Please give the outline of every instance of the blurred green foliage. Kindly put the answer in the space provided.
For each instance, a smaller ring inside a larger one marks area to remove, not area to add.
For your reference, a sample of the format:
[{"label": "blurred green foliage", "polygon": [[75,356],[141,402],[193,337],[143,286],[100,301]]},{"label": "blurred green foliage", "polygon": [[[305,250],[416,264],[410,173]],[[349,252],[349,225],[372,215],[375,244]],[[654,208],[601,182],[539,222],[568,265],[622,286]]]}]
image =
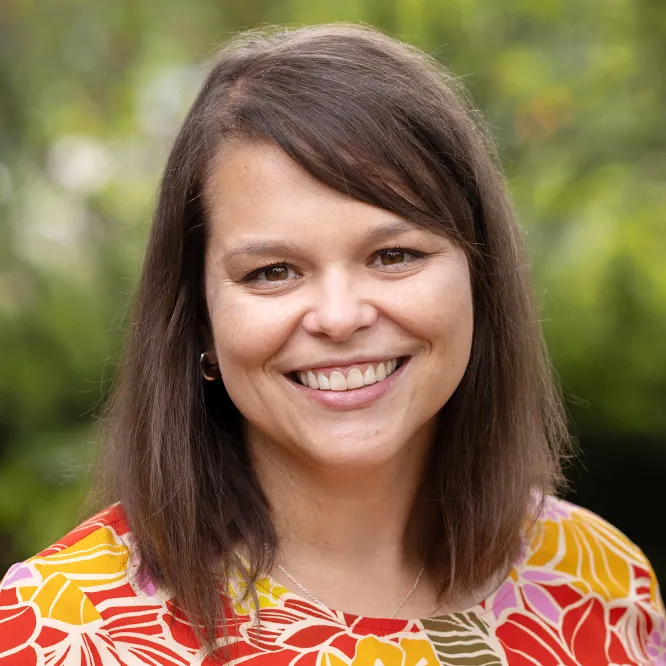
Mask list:
[{"label": "blurred green foliage", "polygon": [[666,3],[643,0],[341,0],[329,4],[304,0],[192,0],[186,3],[127,0],[111,2],[4,0],[0,6],[0,506],[0,569],[37,551],[66,532],[79,520],[87,467],[94,455],[92,423],[112,379],[161,167],[173,135],[202,78],[205,62],[217,45],[239,29],[273,23],[296,25],[342,20],[368,22],[435,55],[462,77],[491,124],[531,252],[543,321],[584,454],[583,464],[572,470],[574,498],[615,522],[645,549],[663,580],[666,575],[666,539],[655,521],[666,509],[662,486],[666,470],[666,136]]}]

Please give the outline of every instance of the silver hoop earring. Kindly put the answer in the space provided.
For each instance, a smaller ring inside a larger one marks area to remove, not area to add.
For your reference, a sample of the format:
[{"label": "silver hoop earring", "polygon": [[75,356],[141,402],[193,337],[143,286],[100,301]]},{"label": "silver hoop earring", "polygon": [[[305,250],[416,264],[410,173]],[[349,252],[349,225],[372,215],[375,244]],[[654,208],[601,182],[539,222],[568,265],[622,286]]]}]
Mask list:
[{"label": "silver hoop earring", "polygon": [[200,356],[199,362],[202,375],[206,381],[215,381],[221,378],[219,363],[214,363],[209,360],[209,352],[203,352]]}]

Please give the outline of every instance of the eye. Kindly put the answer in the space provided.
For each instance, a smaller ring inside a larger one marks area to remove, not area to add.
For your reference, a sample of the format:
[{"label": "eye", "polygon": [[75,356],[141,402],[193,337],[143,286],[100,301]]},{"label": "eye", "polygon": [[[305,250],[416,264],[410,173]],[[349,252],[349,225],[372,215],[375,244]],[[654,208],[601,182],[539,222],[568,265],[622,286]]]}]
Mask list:
[{"label": "eye", "polygon": [[293,268],[286,264],[274,264],[257,270],[247,275],[242,281],[257,284],[261,286],[268,286],[267,282],[276,286],[289,280],[301,277]]},{"label": "eye", "polygon": [[385,250],[380,255],[380,260],[383,265],[390,265],[402,263],[405,261],[407,253],[401,249]]},{"label": "eye", "polygon": [[382,250],[376,253],[373,263],[382,267],[392,267],[390,266],[401,267],[404,265],[411,264],[424,256],[423,254],[413,250],[408,250],[404,248],[396,247],[398,248],[390,248]]},{"label": "eye", "polygon": [[263,269],[259,274],[259,276],[264,276],[266,280],[272,282],[281,281],[285,280],[289,278],[289,273],[290,269],[286,266],[282,265],[272,266],[266,269]]}]

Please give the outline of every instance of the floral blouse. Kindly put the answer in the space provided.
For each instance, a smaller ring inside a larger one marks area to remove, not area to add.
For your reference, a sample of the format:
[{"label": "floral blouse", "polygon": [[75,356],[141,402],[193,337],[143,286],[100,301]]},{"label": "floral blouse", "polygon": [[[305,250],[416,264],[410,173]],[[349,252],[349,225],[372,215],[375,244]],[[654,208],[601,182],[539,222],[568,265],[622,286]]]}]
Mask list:
[{"label": "floral blouse", "polygon": [[[562,500],[550,499],[523,555],[500,587],[481,603],[463,612],[420,620],[366,618],[320,608],[268,577],[258,581],[259,618],[251,607],[237,604],[229,626],[230,663],[251,666],[482,666],[501,665],[520,666],[638,664],[666,664],[666,619],[656,580],[644,554],[617,530],[595,515]],[[11,566],[0,586],[0,666],[180,666],[193,665],[212,666],[212,660],[202,655],[189,623],[152,581],[136,577],[137,553],[122,509],[116,504],[80,525],[63,539],[31,559]],[[240,599],[243,591],[238,582],[230,597]]]}]

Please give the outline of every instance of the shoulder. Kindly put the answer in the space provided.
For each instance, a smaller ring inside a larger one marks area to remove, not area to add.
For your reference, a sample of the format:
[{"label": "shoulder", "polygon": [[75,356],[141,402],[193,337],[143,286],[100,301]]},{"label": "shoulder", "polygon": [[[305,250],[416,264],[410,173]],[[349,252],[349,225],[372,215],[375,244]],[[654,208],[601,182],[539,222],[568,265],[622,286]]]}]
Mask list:
[{"label": "shoulder", "polygon": [[666,619],[656,578],[648,560],[639,548],[618,529],[591,511],[559,499],[547,497],[538,516],[530,522],[524,551],[507,579],[487,601],[488,618],[496,623],[495,632],[506,654],[520,654],[536,658],[529,663],[588,664],[637,664],[662,663],[666,644]]},{"label": "shoulder", "polygon": [[612,604],[622,600],[639,603],[653,610],[656,615],[663,616],[664,610],[656,577],[650,563],[640,548],[617,528],[593,512],[561,499],[548,497],[544,505],[543,510],[531,529],[527,550],[523,563],[528,568],[541,568],[566,577],[580,591]]},{"label": "shoulder", "polygon": [[[0,635],[7,637],[0,641],[0,660],[9,655],[15,656],[16,663],[42,663],[35,657],[45,642],[52,646],[74,634],[83,635],[90,629],[89,642],[100,643],[97,650],[113,651],[113,645],[103,628],[104,620],[100,607],[108,596],[127,598],[134,594],[127,580],[128,565],[131,559],[129,532],[123,511],[119,505],[114,505],[85,521],[60,540],[33,557],[10,568],[0,583]],[[115,654],[115,660],[108,663],[122,664]]]},{"label": "shoulder", "polygon": [[26,595],[34,593],[36,588],[58,576],[69,583],[68,587],[74,587],[84,590],[93,590],[101,584],[117,580],[125,576],[130,554],[129,545],[130,537],[124,513],[119,505],[114,505],[83,522],[61,539],[26,561],[13,565],[6,573],[0,584],[1,591],[13,590],[18,599],[25,599]]}]

